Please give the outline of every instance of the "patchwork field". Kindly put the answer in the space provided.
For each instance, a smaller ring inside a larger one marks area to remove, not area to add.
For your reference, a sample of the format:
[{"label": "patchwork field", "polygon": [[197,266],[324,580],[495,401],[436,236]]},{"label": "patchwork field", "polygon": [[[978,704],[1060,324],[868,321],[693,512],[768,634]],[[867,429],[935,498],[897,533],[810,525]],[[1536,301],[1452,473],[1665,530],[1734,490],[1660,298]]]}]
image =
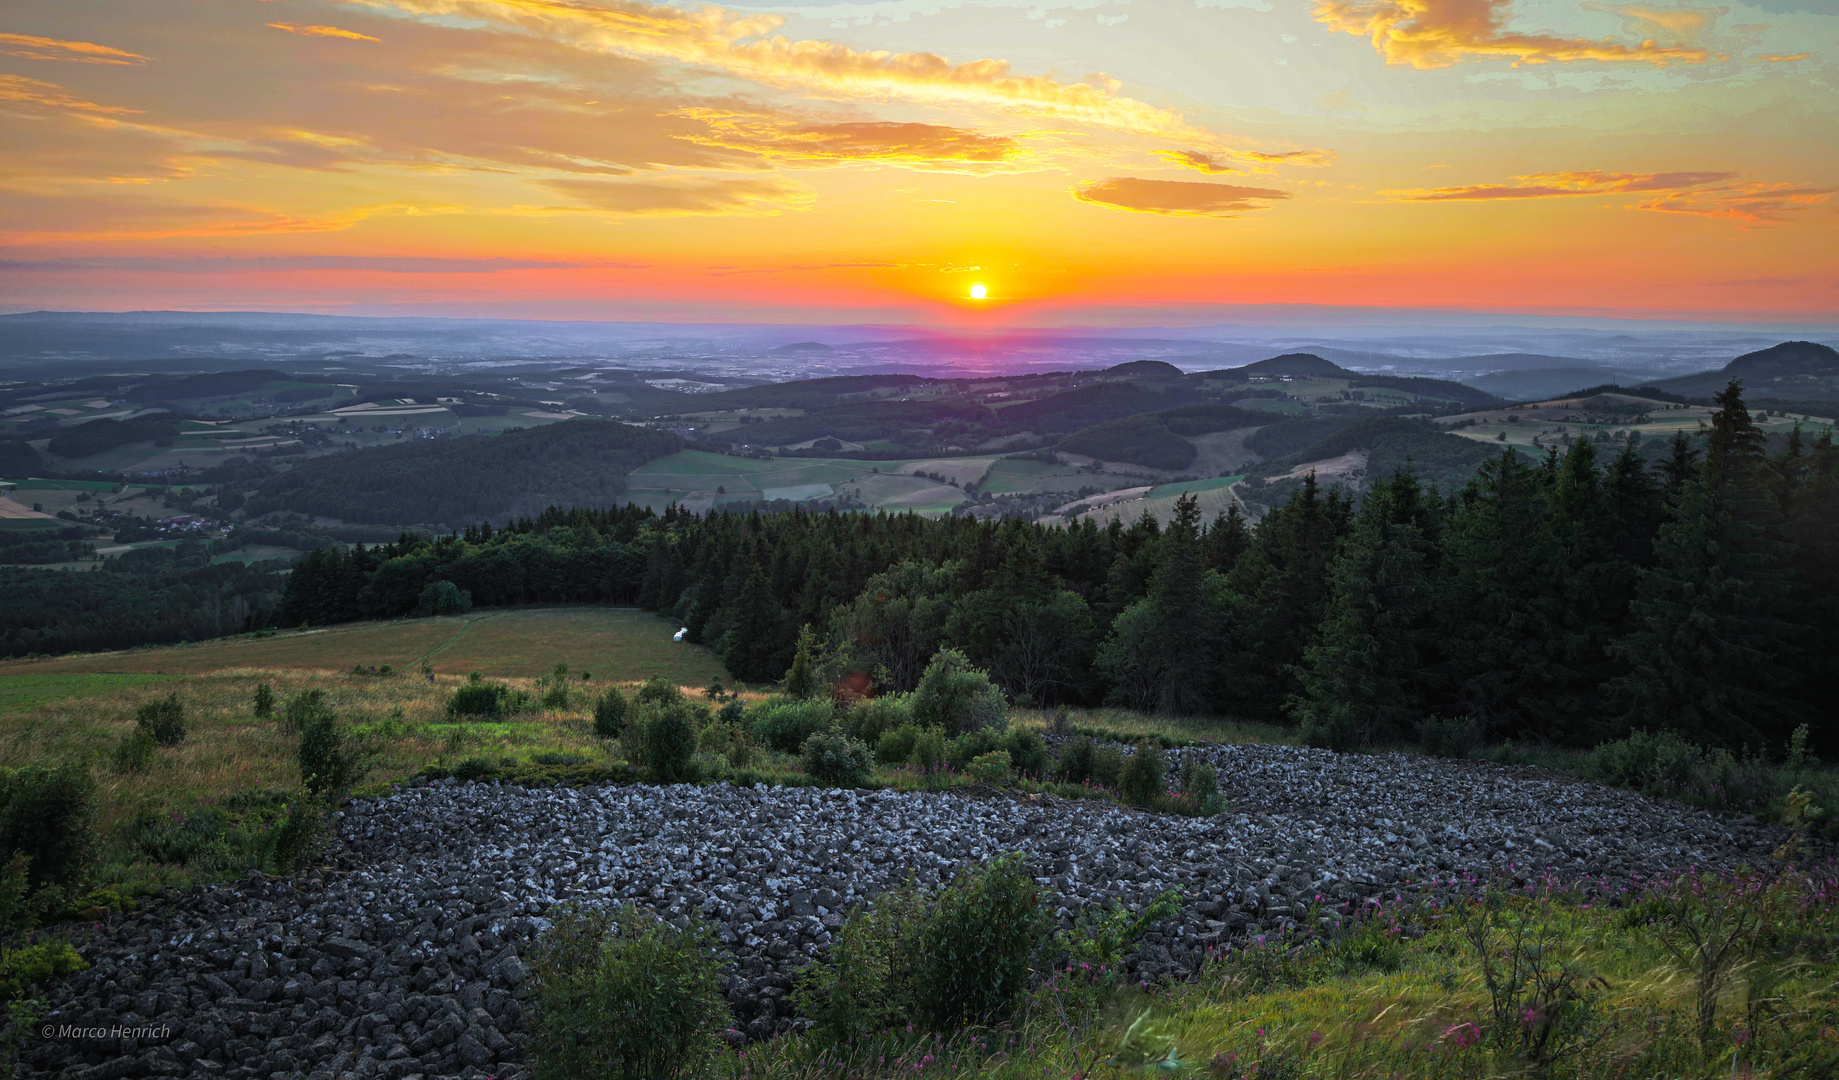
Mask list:
[{"label": "patchwork field", "polygon": [[820,458],[781,458],[761,460],[688,449],[644,465],[632,472],[626,499],[658,509],[673,501],[696,510],[731,502],[784,499],[794,501],[825,499],[844,492],[875,507],[893,511],[944,512],[966,500],[959,488],[912,474],[926,472],[948,476],[962,484],[975,481],[998,463],[996,458],[924,459],[904,461],[872,461]]},{"label": "patchwork field", "polygon": [[1133,497],[1095,503],[1086,499],[1074,505],[1067,518],[1067,522],[1090,519],[1102,528],[1114,519],[1127,523],[1138,521],[1146,512],[1163,526],[1173,520],[1176,503],[1185,495],[1194,495],[1203,522],[1211,522],[1237,501],[1231,488],[1244,477],[1232,476],[1161,485],[1145,489],[1132,489]]},{"label": "patchwork field", "polygon": [[546,673],[558,663],[614,681],[641,680],[657,674],[699,687],[727,675],[717,657],[705,647],[670,641],[678,625],[647,612],[629,608],[573,607],[496,610],[476,615],[363,623],[256,637],[0,664],[0,687],[17,677],[98,673],[202,674],[240,670],[345,671],[358,664],[415,672],[425,663],[441,675],[466,675],[473,671],[508,677],[532,677]]}]

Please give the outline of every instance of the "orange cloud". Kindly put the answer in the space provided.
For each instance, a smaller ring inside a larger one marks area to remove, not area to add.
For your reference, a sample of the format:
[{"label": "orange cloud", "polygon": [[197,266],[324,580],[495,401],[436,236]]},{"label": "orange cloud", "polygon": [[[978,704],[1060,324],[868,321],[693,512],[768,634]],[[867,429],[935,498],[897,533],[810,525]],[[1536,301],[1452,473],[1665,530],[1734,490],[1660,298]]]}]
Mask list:
[{"label": "orange cloud", "polygon": [[1078,184],[1071,193],[1079,200],[1130,211],[1187,216],[1234,217],[1243,212],[1267,208],[1270,201],[1290,198],[1287,191],[1202,182],[1156,180],[1125,177],[1115,177]]},{"label": "orange cloud", "polygon": [[1698,191],[1669,193],[1651,201],[1637,204],[1640,209],[1726,219],[1754,223],[1782,222],[1790,219],[1788,215],[1805,212],[1828,201],[1839,189],[1835,187],[1814,187],[1785,183],[1763,183],[1759,182]]},{"label": "orange cloud", "polygon": [[134,114],[142,111],[128,108],[101,105],[79,99],[57,85],[21,76],[0,74],[0,101],[11,101],[96,114]]},{"label": "orange cloud", "polygon": [[27,35],[0,33],[0,54],[33,59],[116,65],[129,65],[147,61],[147,56],[88,42],[70,41]]},{"label": "orange cloud", "polygon": [[1516,176],[1517,184],[1491,184],[1422,189],[1395,190],[1382,192],[1394,201],[1478,201],[1596,195],[1677,190],[1733,179],[1737,172],[1615,173],[1599,171],[1571,171]]},{"label": "orange cloud", "polygon": [[1218,155],[1189,150],[1171,150],[1157,152],[1157,156],[1174,163],[1206,174],[1220,174],[1237,172],[1239,170],[1221,161]]},{"label": "orange cloud", "polygon": [[1579,61],[1636,62],[1664,66],[1672,62],[1701,63],[1711,56],[1706,50],[1682,45],[1662,45],[1651,39],[1632,45],[1586,39],[1509,32],[1506,27],[1512,0],[1316,0],[1312,17],[1332,30],[1370,38],[1387,63],[1429,69],[1452,66],[1467,58],[1511,58],[1515,66]]},{"label": "orange cloud", "polygon": [[[803,189],[768,180],[733,179],[638,183],[634,182],[561,179],[540,182],[546,187],[601,210],[623,215],[641,216],[774,215],[789,209],[802,209],[810,205],[811,195]],[[529,212],[542,213],[542,207]]]},{"label": "orange cloud", "polygon": [[305,25],[275,22],[266,24],[271,27],[295,34],[306,36],[334,38],[373,42],[380,42],[378,38],[328,25]]},{"label": "orange cloud", "polygon": [[1793,62],[1810,58],[1814,54],[1808,53],[1790,55],[1774,54],[1761,54],[1754,58],[1759,61],[1773,63],[1780,63]]},{"label": "orange cloud", "polygon": [[756,114],[724,113],[713,109],[689,108],[680,113],[709,125],[707,134],[679,136],[698,144],[751,153],[770,158],[810,164],[830,164],[854,161],[916,166],[953,167],[978,171],[1012,160],[1021,150],[1012,138],[947,126],[919,123],[880,122],[800,123],[789,119]]},{"label": "orange cloud", "polygon": [[1588,0],[1580,5],[1585,10],[1622,16],[1625,33],[1645,35],[1659,33],[1678,43],[1694,46],[1702,34],[1715,27],[1716,19],[1729,10],[1722,8],[1699,9],[1682,5],[1676,8],[1659,8],[1648,4],[1632,3],[1616,4]]},{"label": "orange cloud", "polygon": [[955,65],[937,54],[857,50],[820,39],[794,41],[772,33],[785,23],[781,15],[736,13],[708,5],[693,13],[632,0],[613,0],[592,6],[565,0],[352,0],[368,6],[430,17],[453,16],[481,19],[589,50],[707,67],[762,83],[858,99],[877,95],[924,103],[981,106],[1141,133],[1183,134],[1191,130],[1179,114],[1119,95],[1121,84],[1104,76],[1088,76],[1087,82],[1063,83],[1049,77],[1013,75],[1006,61],[982,59]]},{"label": "orange cloud", "polygon": [[[1230,150],[1213,153],[1191,150],[1159,151],[1157,156],[1179,165],[1209,174],[1220,174],[1238,172],[1238,168],[1223,159],[1231,157],[1261,165],[1290,164],[1309,166],[1327,165],[1334,161],[1334,154],[1323,150],[1307,149],[1303,150],[1274,153],[1254,151]],[[1254,171],[1270,171],[1265,168]]]}]

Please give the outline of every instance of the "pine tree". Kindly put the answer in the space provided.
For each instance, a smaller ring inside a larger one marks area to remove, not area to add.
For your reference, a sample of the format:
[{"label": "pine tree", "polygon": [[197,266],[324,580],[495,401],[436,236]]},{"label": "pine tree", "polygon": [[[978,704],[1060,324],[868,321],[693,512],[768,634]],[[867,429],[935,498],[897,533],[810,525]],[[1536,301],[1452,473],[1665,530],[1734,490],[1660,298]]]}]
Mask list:
[{"label": "pine tree", "polygon": [[1299,691],[1289,699],[1289,712],[1312,744],[1341,750],[1410,738],[1426,707],[1425,678],[1434,630],[1435,500],[1427,500],[1416,476],[1402,472],[1378,484],[1367,497],[1332,569],[1333,591],[1326,610],[1320,640],[1307,646],[1296,674]]},{"label": "pine tree", "polygon": [[810,624],[805,624],[799,631],[793,663],[784,675],[784,690],[787,695],[798,698],[808,698],[816,696],[820,690],[816,673],[819,645],[818,640]]},{"label": "pine tree", "polygon": [[748,572],[738,596],[730,611],[728,629],[720,641],[720,655],[730,674],[746,682],[763,683],[773,681],[786,673],[790,650],[786,641],[786,614],[773,595],[764,567],[756,560]]},{"label": "pine tree", "polygon": [[1718,406],[1697,475],[1679,486],[1655,541],[1655,568],[1642,574],[1632,613],[1633,629],[1615,648],[1631,669],[1614,687],[1625,708],[1622,719],[1628,727],[1673,728],[1691,741],[1723,746],[1775,745],[1800,721],[1804,711],[1796,699],[1799,647],[1795,625],[1777,613],[1793,610],[1792,578],[1780,568],[1770,528],[1777,524],[1763,434],[1755,428],[1743,403],[1740,381],[1716,395]]},{"label": "pine tree", "polygon": [[1239,503],[1235,500],[1224,513],[1218,516],[1207,531],[1204,541],[1205,558],[1209,567],[1222,574],[1230,573],[1240,557],[1251,545],[1251,530],[1244,516]]}]

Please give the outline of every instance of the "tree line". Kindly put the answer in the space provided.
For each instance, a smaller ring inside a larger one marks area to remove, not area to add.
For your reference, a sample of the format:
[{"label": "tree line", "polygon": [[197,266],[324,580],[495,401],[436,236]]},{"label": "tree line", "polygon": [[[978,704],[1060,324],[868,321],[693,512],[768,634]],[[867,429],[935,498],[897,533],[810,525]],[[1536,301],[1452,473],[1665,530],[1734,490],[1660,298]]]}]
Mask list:
[{"label": "tree line", "polygon": [[286,624],[411,614],[427,586],[444,580],[472,593],[473,603],[630,603],[680,619],[689,640],[714,646],[737,679],[775,681],[788,669],[802,628],[811,627],[807,659],[831,681],[864,692],[911,689],[938,648],[958,648],[1017,700],[1046,705],[1107,702],[1169,714],[1228,714],[1293,722],[1322,746],[1384,745],[1418,738],[1425,722],[1469,724],[1478,735],[1590,745],[1637,728],[1672,729],[1707,745],[1776,747],[1802,722],[1831,744],[1835,706],[1824,671],[1836,654],[1833,614],[1839,593],[1839,456],[1828,434],[1809,446],[1797,434],[1772,454],[1732,384],[1702,440],[1680,435],[1654,468],[1630,447],[1604,462],[1589,440],[1536,460],[1505,449],[1459,489],[1444,492],[1402,468],[1358,499],[1308,480],[1253,528],[1234,508],[1207,524],[1187,499],[1166,528],[1153,521],[1047,528],[1027,522],[808,512],[697,515],[678,509],[552,510],[499,531],[481,525],[449,537],[310,555],[291,576],[279,616]]}]

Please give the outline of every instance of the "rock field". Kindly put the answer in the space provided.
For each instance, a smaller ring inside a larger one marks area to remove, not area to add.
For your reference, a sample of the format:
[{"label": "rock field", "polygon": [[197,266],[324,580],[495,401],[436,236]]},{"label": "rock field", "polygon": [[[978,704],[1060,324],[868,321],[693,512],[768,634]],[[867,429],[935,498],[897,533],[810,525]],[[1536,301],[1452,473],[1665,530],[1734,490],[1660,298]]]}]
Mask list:
[{"label": "rock field", "polygon": [[1425,888],[1459,888],[1466,877],[1557,875],[1613,883],[1688,867],[1725,868],[1766,858],[1776,831],[1528,769],[1404,756],[1358,756],[1272,745],[1195,748],[1216,766],[1232,810],[1209,820],[1159,815],[1099,802],[1026,797],[991,791],[945,794],[685,786],[534,789],[443,781],[344,809],[333,867],[287,878],[250,878],[172,898],[78,936],[91,969],[49,990],[51,1037],[28,1040],[27,1075],[273,1077],[519,1077],[520,957],[551,903],[631,898],[676,921],[700,911],[736,958],[726,983],[737,1032],[760,1038],[788,1026],[790,974],[825,949],[848,907],[916,874],[930,884],[964,864],[1019,849],[1054,896],[1063,918],[1084,903],[1114,896],[1138,902],[1169,886],[1184,890],[1183,910],[1148,936],[1132,965],[1147,978],[1191,970],[1222,939],[1269,932],[1295,918],[1313,897],[1351,899]]}]

